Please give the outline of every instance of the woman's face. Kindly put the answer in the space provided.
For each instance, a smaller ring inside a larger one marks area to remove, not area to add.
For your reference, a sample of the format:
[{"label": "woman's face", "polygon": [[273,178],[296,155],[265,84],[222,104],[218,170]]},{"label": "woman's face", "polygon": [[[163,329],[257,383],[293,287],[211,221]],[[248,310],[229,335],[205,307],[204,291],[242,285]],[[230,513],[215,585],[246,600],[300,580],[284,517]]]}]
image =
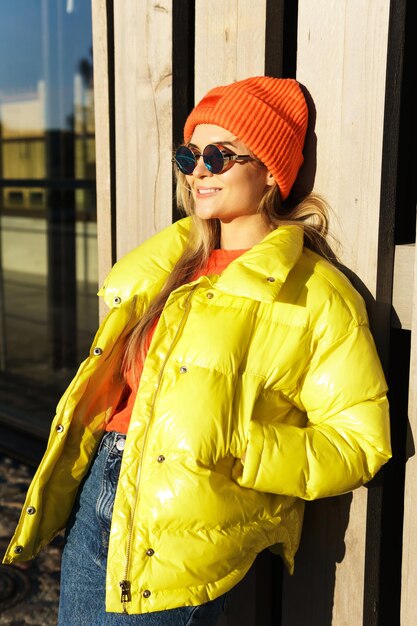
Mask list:
[{"label": "woman's face", "polygon": [[[256,215],[260,201],[269,186],[275,184],[273,177],[263,165],[255,161],[249,161],[235,162],[220,174],[213,174],[206,167],[202,158],[199,158],[192,174],[185,177],[191,189],[195,203],[195,214],[202,219],[210,219],[217,218],[223,223],[230,223],[237,220],[241,222],[251,216]],[[219,143],[232,153],[243,155],[249,155],[248,148],[230,132],[217,125],[201,124],[196,127],[189,143],[201,153],[208,144]]]}]

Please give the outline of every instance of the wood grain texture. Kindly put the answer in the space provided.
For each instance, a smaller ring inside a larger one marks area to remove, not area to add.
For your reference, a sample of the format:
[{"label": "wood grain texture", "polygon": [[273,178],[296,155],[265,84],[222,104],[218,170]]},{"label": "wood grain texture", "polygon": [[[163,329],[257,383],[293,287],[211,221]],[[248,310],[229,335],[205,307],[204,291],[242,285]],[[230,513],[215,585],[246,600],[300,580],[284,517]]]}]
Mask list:
[{"label": "wood grain texture", "polygon": [[392,326],[408,330],[413,330],[413,311],[417,310],[413,306],[413,292],[412,287],[414,283],[415,261],[415,244],[404,244],[395,247],[395,256],[392,306],[393,304],[392,321]]},{"label": "wood grain texture", "polygon": [[254,75],[263,75],[265,66],[265,34],[266,0],[216,0],[209,2],[202,0],[196,0],[196,23],[195,28],[196,36],[195,59],[195,97],[197,103],[210,88]]},{"label": "wood grain texture", "polygon": [[[386,55],[388,36],[389,2],[330,1],[300,0],[298,8],[298,39],[297,78],[311,94],[317,113],[315,128],[317,140],[316,163],[312,162],[310,167],[316,167],[315,189],[325,197],[333,208],[332,231],[341,243],[339,252],[342,262],[354,272],[371,297],[376,295],[380,193],[385,87]],[[292,579],[285,577],[283,593],[284,605],[282,626],[307,623],[311,626],[349,626],[363,623],[367,492],[364,487],[354,491],[335,525],[327,526],[326,520],[332,519],[332,503],[324,501],[313,506],[304,530],[311,544],[308,550],[300,551],[296,561],[296,576]],[[300,603],[299,599],[307,590],[311,601]],[[303,586],[297,585],[297,578]]]},{"label": "wood grain texture", "polygon": [[147,1],[138,2],[115,2],[114,25],[115,53],[116,125],[116,193],[117,215],[117,257],[120,257],[143,241],[170,224],[172,220],[172,167],[171,163],[172,141],[172,115],[171,111],[172,97],[172,0]]},{"label": "wood grain texture", "polygon": [[[107,23],[107,11],[106,0],[92,0],[93,49],[94,67],[94,101],[96,136],[96,176],[97,198],[97,228],[98,250],[98,270],[99,284],[100,286],[112,265],[111,181],[110,130],[109,93]],[[105,315],[107,309],[100,300],[100,318]]]},{"label": "wood grain texture", "polygon": [[317,108],[316,130],[317,148],[316,190],[327,198],[334,210],[333,229],[342,246],[342,261],[357,274],[375,296],[377,268],[377,256],[385,87],[386,61],[390,0],[363,2],[359,0],[301,0],[299,4],[297,77],[310,91]]}]

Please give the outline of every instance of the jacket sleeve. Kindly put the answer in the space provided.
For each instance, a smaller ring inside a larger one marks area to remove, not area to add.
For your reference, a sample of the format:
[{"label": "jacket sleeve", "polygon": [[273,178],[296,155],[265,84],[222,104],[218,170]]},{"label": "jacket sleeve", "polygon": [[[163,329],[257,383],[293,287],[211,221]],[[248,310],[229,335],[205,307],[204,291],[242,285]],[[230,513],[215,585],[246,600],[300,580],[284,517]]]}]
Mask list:
[{"label": "jacket sleeve", "polygon": [[345,335],[332,339],[330,343],[324,339],[318,343],[300,383],[295,402],[308,415],[305,428],[283,423],[257,421],[253,419],[250,424],[244,465],[237,480],[242,486],[261,491],[299,497],[307,500],[336,495],[349,491],[370,480],[387,460],[391,457],[388,402],[386,394],[387,389],[385,379],[370,331],[366,324],[354,324]]}]

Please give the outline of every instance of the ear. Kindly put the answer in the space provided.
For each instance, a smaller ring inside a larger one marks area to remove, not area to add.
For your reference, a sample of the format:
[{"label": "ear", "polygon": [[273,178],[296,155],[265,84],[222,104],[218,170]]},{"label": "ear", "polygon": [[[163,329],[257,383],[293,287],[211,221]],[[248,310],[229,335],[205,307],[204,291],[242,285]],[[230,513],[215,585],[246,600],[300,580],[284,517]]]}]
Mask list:
[{"label": "ear", "polygon": [[266,186],[270,186],[271,187],[277,184],[271,172],[268,171],[266,181]]}]

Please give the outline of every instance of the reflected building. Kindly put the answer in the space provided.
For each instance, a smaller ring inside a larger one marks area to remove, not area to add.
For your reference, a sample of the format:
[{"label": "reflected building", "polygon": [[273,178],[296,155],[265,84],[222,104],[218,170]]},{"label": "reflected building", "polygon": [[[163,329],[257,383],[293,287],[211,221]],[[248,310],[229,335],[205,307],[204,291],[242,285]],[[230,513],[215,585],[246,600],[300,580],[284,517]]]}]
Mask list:
[{"label": "reflected building", "polygon": [[[56,404],[79,362],[85,357],[98,322],[97,283],[97,244],[95,182],[94,94],[93,89],[91,11],[89,3],[80,2],[24,0],[25,11],[21,10],[22,0],[8,0],[0,5],[0,40],[8,47],[7,67],[0,71],[0,438],[3,449],[36,461],[43,447]],[[16,40],[16,31],[28,33],[24,54]],[[37,19],[40,30],[33,31]]]}]

